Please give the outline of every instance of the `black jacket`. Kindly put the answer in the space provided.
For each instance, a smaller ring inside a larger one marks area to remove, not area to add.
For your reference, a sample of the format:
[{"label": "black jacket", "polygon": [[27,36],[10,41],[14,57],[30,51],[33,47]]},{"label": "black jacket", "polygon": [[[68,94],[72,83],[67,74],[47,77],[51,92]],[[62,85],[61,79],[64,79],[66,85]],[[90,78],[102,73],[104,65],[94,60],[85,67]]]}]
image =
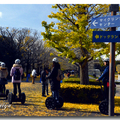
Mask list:
[{"label": "black jacket", "polygon": [[59,70],[60,66],[56,66],[58,67],[53,67],[50,74],[45,78],[48,79],[52,79],[50,80],[51,88],[52,92],[53,91],[61,89],[60,88],[60,80],[59,82],[56,78],[58,73],[58,68]]},{"label": "black jacket", "polygon": [[41,80],[44,84],[46,80],[46,73],[47,72],[43,71],[41,73]]},{"label": "black jacket", "polygon": [[109,80],[109,66],[105,66],[107,67],[105,68],[103,73],[99,78],[98,80],[102,80],[103,84],[105,84],[106,86],[106,84]]}]

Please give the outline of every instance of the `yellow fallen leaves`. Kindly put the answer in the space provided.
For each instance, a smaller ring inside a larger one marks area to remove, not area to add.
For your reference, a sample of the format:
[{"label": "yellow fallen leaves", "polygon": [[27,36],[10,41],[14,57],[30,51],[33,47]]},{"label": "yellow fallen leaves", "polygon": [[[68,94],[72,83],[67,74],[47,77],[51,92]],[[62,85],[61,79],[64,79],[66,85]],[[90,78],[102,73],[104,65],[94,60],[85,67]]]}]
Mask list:
[{"label": "yellow fallen leaves", "polygon": [[[42,97],[42,87],[41,83],[37,83],[33,84],[29,82],[22,82],[21,85],[21,91],[25,93],[26,97],[26,100],[24,105],[23,105],[19,102],[13,102],[11,106],[6,108],[5,110],[1,110],[0,108],[0,116],[106,116],[99,112],[99,105],[97,104],[93,104],[69,103],[64,103],[62,108],[57,110],[48,110],[45,105],[45,103],[46,97]],[[120,113],[120,97],[115,97],[115,113]],[[8,83],[6,86],[6,89],[10,89],[9,90],[11,93],[13,91],[13,87],[12,83]],[[0,100],[1,103],[0,104],[9,104],[7,100]],[[50,85],[49,88],[49,94],[51,93],[50,89]],[[99,113],[97,114],[92,114],[94,113]]]},{"label": "yellow fallen leaves", "polygon": [[74,103],[64,103],[64,107],[68,109],[77,110],[83,111],[96,112],[94,111],[99,112],[99,105],[98,104],[92,105],[94,104],[80,104],[76,103],[78,104]]}]

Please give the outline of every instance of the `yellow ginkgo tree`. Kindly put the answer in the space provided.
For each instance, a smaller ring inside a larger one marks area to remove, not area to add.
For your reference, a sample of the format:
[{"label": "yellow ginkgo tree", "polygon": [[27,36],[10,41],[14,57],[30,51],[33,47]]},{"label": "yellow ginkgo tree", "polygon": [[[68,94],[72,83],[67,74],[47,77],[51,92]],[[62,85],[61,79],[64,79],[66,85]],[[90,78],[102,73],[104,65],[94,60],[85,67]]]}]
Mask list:
[{"label": "yellow ginkgo tree", "polygon": [[[105,4],[57,4],[53,6],[52,6],[57,12],[55,13],[51,12],[51,15],[47,16],[50,18],[54,18],[57,19],[57,22],[51,22],[49,25],[46,21],[42,21],[42,26],[46,27],[45,28],[45,32],[42,32],[41,35],[43,35],[45,41],[48,47],[52,47],[56,49],[57,50],[59,54],[57,55],[62,56],[67,56],[65,57],[70,59],[68,60],[74,64],[78,64],[80,68],[80,83],[83,84],[89,84],[88,69],[88,62],[93,59],[99,57],[99,59],[102,54],[108,54],[109,52],[109,42],[108,44],[104,43],[93,43],[92,40],[93,29],[90,28],[92,18],[94,18],[107,15],[108,13],[109,15],[109,5]],[[101,29],[96,29],[99,30]]]}]

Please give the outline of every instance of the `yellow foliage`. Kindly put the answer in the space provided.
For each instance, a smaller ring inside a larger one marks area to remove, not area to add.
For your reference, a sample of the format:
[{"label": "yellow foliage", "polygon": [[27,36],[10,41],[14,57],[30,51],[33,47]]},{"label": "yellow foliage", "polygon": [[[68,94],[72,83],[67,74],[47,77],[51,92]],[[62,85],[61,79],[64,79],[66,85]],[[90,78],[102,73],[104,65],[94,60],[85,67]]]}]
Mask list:
[{"label": "yellow foliage", "polygon": [[[52,6],[52,8],[57,8],[59,9],[59,12],[53,13],[55,12],[51,12],[51,15],[47,16],[51,18],[55,18],[60,21],[56,23],[52,22],[49,24],[46,23],[48,22],[42,21],[42,24],[45,28],[45,32],[42,32],[41,35],[43,35],[44,39],[45,40],[46,40],[47,47],[52,47],[59,51],[59,53],[60,51],[62,56],[66,56],[66,58],[71,58],[73,63],[78,62],[82,62],[85,58],[89,57],[87,55],[85,56],[83,51],[81,54],[82,58],[81,56],[79,60],[74,59],[78,53],[75,53],[75,48],[78,49],[85,48],[90,55],[89,56],[96,58],[96,57],[100,57],[100,55],[104,54],[108,54],[109,49],[109,45],[107,45],[103,43],[92,43],[92,35],[94,30],[89,28],[89,26],[91,18],[90,16],[94,13],[96,15],[103,13],[103,14],[108,11],[109,5],[107,4],[97,4],[96,7],[93,3],[93,5],[87,4],[74,4],[76,5],[71,4],[68,4],[64,5],[60,10],[57,6],[57,5]],[[99,49],[102,48],[100,52],[99,50],[99,54],[96,54],[96,51],[92,50],[95,49]],[[87,28],[88,26],[88,29],[85,28]],[[120,48],[119,46],[118,48]],[[57,26],[54,26],[55,25]],[[65,51],[67,52],[64,52]],[[83,57],[84,56],[86,57]]]},{"label": "yellow foliage", "polygon": [[67,87],[71,88],[75,88],[80,89],[85,88],[88,89],[86,88],[90,89],[88,88],[92,89],[90,88],[100,89],[101,87],[100,86],[92,85],[83,85],[74,83],[70,84],[72,83],[62,83],[61,86],[61,88],[69,88]]},{"label": "yellow foliage", "polygon": [[50,52],[50,56],[53,56],[55,54],[51,53]]}]

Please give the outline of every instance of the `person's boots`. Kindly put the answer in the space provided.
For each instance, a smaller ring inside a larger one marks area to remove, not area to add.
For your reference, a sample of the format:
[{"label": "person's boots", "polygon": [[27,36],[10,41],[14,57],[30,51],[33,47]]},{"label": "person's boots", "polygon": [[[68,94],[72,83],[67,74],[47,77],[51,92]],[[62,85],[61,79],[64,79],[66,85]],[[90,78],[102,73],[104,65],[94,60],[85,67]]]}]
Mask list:
[{"label": "person's boots", "polygon": [[32,79],[32,84],[34,84],[34,76]]}]

